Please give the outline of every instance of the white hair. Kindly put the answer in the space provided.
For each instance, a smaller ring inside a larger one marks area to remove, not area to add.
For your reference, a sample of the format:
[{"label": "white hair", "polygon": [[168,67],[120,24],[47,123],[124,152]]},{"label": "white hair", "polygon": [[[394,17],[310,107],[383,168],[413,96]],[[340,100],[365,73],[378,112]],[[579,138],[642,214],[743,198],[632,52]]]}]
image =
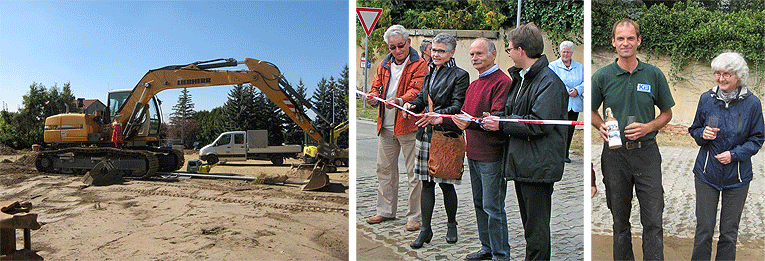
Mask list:
[{"label": "white hair", "polygon": [[409,38],[409,34],[408,30],[404,27],[400,25],[393,25],[388,28],[384,34],[384,40],[387,45],[388,43],[390,38],[394,36],[398,35],[402,37],[403,41],[405,41]]},{"label": "white hair", "polygon": [[575,48],[575,46],[573,42],[569,41],[564,41],[560,43],[559,47],[559,51],[562,51],[564,47],[569,48],[571,52],[574,52]]},{"label": "white hair", "polygon": [[742,54],[736,52],[730,51],[725,51],[714,58],[711,62],[711,66],[714,72],[721,71],[730,71],[734,72],[738,79],[737,87],[746,87],[749,74],[749,69],[747,64]]},{"label": "white hair", "polygon": [[455,38],[449,34],[447,33],[439,33],[432,39],[432,43],[439,43],[446,44],[450,50],[455,50],[456,46],[457,43]]}]

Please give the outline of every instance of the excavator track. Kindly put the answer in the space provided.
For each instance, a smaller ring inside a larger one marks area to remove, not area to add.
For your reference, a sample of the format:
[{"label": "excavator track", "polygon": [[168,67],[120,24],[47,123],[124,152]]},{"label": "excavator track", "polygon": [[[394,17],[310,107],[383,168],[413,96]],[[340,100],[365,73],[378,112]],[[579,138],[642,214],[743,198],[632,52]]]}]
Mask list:
[{"label": "excavator track", "polygon": [[175,171],[181,169],[184,164],[184,156],[183,152],[175,149],[148,148],[148,150],[155,155],[159,162],[159,166],[158,171],[163,172],[170,172]]},{"label": "excavator track", "polygon": [[154,176],[158,170],[159,164],[157,157],[152,152],[104,147],[100,148],[73,147],[63,149],[40,152],[35,160],[35,164],[38,171],[42,172],[57,173],[62,173],[66,171],[90,171],[95,165],[104,160],[111,160],[119,169],[127,172],[128,176],[146,178]]}]

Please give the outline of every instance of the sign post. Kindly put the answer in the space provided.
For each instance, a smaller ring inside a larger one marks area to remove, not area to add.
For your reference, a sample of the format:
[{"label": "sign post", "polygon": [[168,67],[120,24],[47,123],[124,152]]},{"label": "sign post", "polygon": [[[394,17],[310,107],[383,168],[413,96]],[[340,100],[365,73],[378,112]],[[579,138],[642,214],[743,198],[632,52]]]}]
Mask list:
[{"label": "sign post", "polygon": [[[364,56],[363,60],[365,64],[362,64],[363,68],[364,82],[363,92],[366,93],[368,92],[367,85],[367,71],[371,64],[368,57],[368,41],[370,35],[373,30],[375,25],[378,20],[381,13],[384,9],[377,8],[357,7],[356,10],[357,14],[364,29],[366,34]],[[366,107],[366,103],[365,101],[363,106]]]}]

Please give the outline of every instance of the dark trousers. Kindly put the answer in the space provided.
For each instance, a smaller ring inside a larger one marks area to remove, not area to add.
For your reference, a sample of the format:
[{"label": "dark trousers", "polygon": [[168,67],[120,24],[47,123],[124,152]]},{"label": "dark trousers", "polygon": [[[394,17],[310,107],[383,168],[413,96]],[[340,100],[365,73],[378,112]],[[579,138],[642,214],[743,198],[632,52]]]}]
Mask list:
[{"label": "dark trousers", "polygon": [[736,249],[737,233],[741,216],[748,192],[749,187],[749,183],[742,187],[733,189],[727,189],[720,191],[703,182],[698,179],[695,179],[696,203],[696,214],[697,222],[692,256],[691,260],[710,260],[711,256],[712,242],[717,213],[717,208],[720,196],[722,193],[722,205],[720,213],[720,233],[717,245],[717,252],[715,260],[735,260],[736,254]]},{"label": "dark trousers", "polygon": [[[568,157],[568,149],[569,151],[571,145],[572,139],[575,129],[575,125],[569,125],[568,128],[567,145],[566,150],[567,148],[566,155],[565,153],[567,159]],[[576,121],[578,118],[579,112],[569,111],[568,112],[568,120],[572,121]]]},{"label": "dark trousers", "polygon": [[550,222],[551,212],[551,199],[553,191],[553,183],[531,183],[514,181],[522,222],[524,229],[524,235],[526,242],[526,253],[525,260],[550,260],[551,254]]},{"label": "dark trousers", "polygon": [[661,157],[658,147],[655,142],[638,149],[627,150],[623,147],[611,150],[605,145],[601,156],[602,162],[603,181],[605,185],[607,204],[613,216],[613,260],[634,260],[634,254],[632,250],[630,215],[634,190],[640,206],[640,218],[643,229],[643,256],[645,260],[664,260],[662,219],[664,207],[661,166]]}]

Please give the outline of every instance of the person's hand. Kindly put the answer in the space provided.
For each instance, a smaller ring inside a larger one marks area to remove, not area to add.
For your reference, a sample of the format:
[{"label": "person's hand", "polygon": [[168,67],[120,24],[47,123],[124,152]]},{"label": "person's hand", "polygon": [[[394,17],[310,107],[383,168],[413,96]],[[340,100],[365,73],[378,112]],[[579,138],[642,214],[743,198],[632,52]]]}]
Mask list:
[{"label": "person's hand", "polygon": [[376,105],[378,101],[373,98],[374,97],[379,97],[375,94],[368,94],[370,95],[366,96],[365,95],[367,103],[372,106]]},{"label": "person's hand", "polygon": [[598,129],[600,135],[604,141],[608,141],[608,132],[610,129],[605,123],[601,123]]},{"label": "person's hand", "polygon": [[706,126],[703,132],[702,138],[706,140],[713,140],[716,138],[717,132],[721,129],[717,128],[712,128],[708,126]]},{"label": "person's hand", "polygon": [[488,113],[489,112],[484,112],[483,115],[483,127],[488,130],[497,131],[499,130],[499,121],[496,121],[500,118],[497,116],[493,116]]},{"label": "person's hand", "polygon": [[596,186],[591,186],[591,198],[595,198],[594,197],[597,193],[598,191]]},{"label": "person's hand", "polygon": [[468,126],[470,123],[470,121],[468,120],[463,120],[466,118],[470,118],[470,116],[466,114],[457,114],[459,115],[454,115],[452,118],[452,120],[459,129],[465,130]]},{"label": "person's hand", "polygon": [[648,125],[643,123],[635,122],[630,124],[625,127],[625,137],[629,139],[630,140],[636,140],[641,137],[645,136],[647,134],[651,131]]},{"label": "person's hand", "polygon": [[394,106],[390,104],[393,104],[399,105],[398,102],[398,98],[394,97],[393,97],[386,100],[385,105],[386,109],[393,109],[394,107]]},{"label": "person's hand", "polygon": [[443,120],[437,113],[433,112],[429,112],[425,114],[415,123],[415,124],[420,127],[425,127],[429,125],[433,125],[442,123],[444,121]]},{"label": "person's hand", "polygon": [[578,95],[578,91],[577,93],[576,89],[572,89],[574,88],[568,90],[568,95],[571,97],[577,97]]},{"label": "person's hand", "polygon": [[725,152],[718,154],[714,156],[718,161],[725,165],[731,163],[731,156],[730,151],[725,151]]},{"label": "person's hand", "polygon": [[[410,109],[414,107],[415,106],[409,103],[405,103],[402,107],[407,110],[412,110]],[[409,113],[404,112],[403,111],[402,116],[404,119],[408,119],[410,117]]]}]

